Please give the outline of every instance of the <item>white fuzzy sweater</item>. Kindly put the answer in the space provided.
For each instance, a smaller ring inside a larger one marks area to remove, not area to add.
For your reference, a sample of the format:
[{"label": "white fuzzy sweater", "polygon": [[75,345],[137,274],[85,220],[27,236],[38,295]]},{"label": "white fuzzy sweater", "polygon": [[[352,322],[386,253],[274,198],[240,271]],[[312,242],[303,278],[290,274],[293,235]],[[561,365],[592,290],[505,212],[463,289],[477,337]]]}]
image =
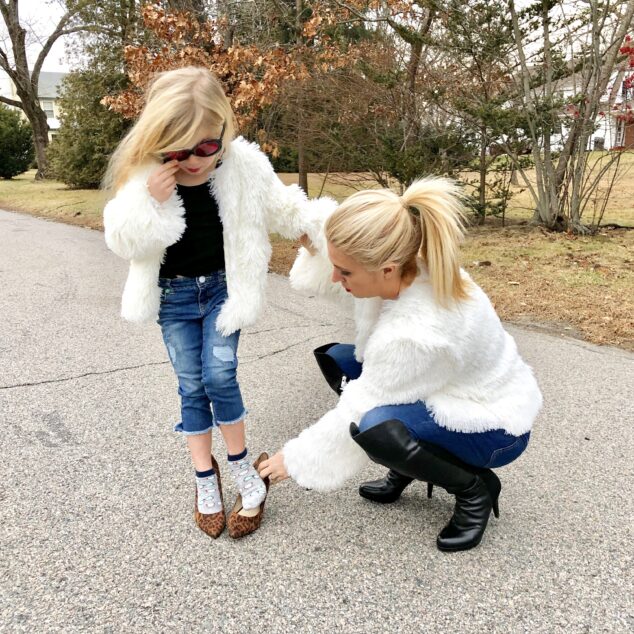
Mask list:
[{"label": "white fuzzy sweater", "polygon": [[[315,214],[308,214],[312,204],[298,186],[286,186],[277,178],[268,159],[258,146],[238,137],[231,143],[220,166],[210,174],[209,186],[216,199],[222,221],[228,296],[218,318],[217,327],[225,336],[253,323],[263,309],[268,267],[271,251],[268,235],[272,231],[289,238],[297,238],[304,232],[316,240],[320,225]],[[146,186],[148,176],[157,167],[156,163],[148,163],[137,170],[104,209],[105,242],[114,253],[130,261],[129,273],[123,292],[121,313],[125,319],[136,323],[157,320],[160,303],[159,272],[166,248],[179,240],[185,229],[184,208],[176,190],[167,201],[160,204],[150,196]]]},{"label": "white fuzzy sweater", "polygon": [[[505,331],[486,294],[462,272],[471,283],[470,299],[451,309],[444,309],[436,303],[426,274],[422,269],[415,281],[394,300],[354,299],[356,329],[355,354],[363,364],[362,376],[346,385],[336,407],[297,437],[287,442],[283,449],[285,465],[290,476],[302,486],[322,490],[335,489],[359,471],[368,461],[366,454],[351,438],[348,427],[352,421],[358,423],[365,413],[378,406],[424,401],[441,427],[462,432],[480,432],[502,428],[515,437],[529,431],[542,403],[541,393],[531,370],[519,356],[514,339]],[[291,274],[291,282],[295,288],[316,292],[337,293],[328,279],[331,270],[325,259],[325,243],[323,236],[315,243],[320,253],[312,257],[302,248]]]}]

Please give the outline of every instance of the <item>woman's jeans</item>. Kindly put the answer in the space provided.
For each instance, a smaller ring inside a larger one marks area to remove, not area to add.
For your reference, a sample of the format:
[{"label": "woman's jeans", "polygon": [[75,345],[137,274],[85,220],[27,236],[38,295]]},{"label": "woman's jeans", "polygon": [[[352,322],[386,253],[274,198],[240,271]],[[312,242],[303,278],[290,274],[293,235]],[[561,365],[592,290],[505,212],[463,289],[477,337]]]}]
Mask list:
[{"label": "woman's jeans", "polygon": [[[369,411],[364,415],[358,425],[361,433],[387,420],[397,419],[403,423],[414,438],[441,447],[468,464],[478,467],[494,468],[503,466],[515,460],[526,448],[531,432],[518,436],[513,436],[501,429],[483,432],[470,433],[451,431],[438,425],[422,400],[411,404],[380,406]],[[362,366],[354,357],[354,346],[347,344],[336,344],[325,352],[334,359],[349,381],[361,376]]]},{"label": "woman's jeans", "polygon": [[175,426],[175,430],[186,435],[205,434],[214,426],[237,423],[243,420],[246,413],[236,375],[239,331],[225,337],[216,331],[216,321],[221,308],[227,297],[225,271],[217,271],[208,275],[191,278],[160,278],[161,302],[158,321],[169,356],[178,380],[181,403],[181,422]]}]

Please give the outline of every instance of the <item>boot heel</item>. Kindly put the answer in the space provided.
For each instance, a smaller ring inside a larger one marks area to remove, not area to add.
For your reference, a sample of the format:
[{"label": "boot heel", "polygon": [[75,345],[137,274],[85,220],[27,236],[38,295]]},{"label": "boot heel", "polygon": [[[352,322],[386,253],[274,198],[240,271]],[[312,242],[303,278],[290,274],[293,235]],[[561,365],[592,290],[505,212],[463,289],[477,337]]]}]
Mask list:
[{"label": "boot heel", "polygon": [[430,499],[432,498],[433,492],[433,488],[434,486],[432,482],[428,482],[427,485],[427,498]]},{"label": "boot heel", "polygon": [[494,515],[497,518],[499,518],[499,509],[497,497],[494,501],[493,499],[492,507]]}]

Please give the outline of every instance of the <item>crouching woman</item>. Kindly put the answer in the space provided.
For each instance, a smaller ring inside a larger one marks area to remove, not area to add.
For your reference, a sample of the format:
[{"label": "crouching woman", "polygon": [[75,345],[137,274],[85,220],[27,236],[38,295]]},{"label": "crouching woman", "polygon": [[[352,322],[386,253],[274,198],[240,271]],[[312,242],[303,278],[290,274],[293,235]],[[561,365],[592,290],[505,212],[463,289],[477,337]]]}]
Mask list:
[{"label": "crouching woman", "polygon": [[[531,370],[520,358],[513,338],[504,330],[487,296],[460,267],[458,247],[462,234],[462,207],[457,187],[446,179],[432,178],[415,181],[401,197],[389,190],[363,191],[348,198],[326,220],[321,244],[305,244],[290,276],[296,288],[324,292],[332,282],[354,297],[356,336],[354,345],[329,344],[314,351],[323,374],[340,396],[337,406],[260,466],[260,474],[277,482],[290,476],[301,486],[325,491],[342,485],[371,459],[389,469],[384,479],[361,485],[360,495],[377,502],[393,502],[413,480],[427,481],[429,496],[435,484],[456,497],[453,515],[436,539],[440,551],[462,551],[480,544],[492,509],[497,517],[501,482],[493,470],[514,461],[525,449],[543,398]],[[323,279],[327,270],[331,280]]]}]

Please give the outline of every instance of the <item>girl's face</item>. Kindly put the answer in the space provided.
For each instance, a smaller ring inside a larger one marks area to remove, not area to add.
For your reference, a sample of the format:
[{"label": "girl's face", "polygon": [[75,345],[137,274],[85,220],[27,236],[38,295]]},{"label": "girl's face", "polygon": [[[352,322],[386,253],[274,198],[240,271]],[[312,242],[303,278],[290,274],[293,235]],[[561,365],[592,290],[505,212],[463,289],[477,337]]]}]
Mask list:
[{"label": "girl's face", "polygon": [[358,298],[380,297],[384,299],[395,299],[399,296],[401,278],[400,273],[400,268],[394,264],[389,263],[378,271],[369,271],[355,260],[328,242],[328,255],[333,266],[332,281],[341,284],[347,292]]},{"label": "girl's face", "polygon": [[[223,150],[209,157],[201,157],[191,154],[186,160],[177,162],[180,168],[176,173],[176,179],[179,184],[186,185],[197,185],[206,182],[212,170],[215,168],[223,153],[224,147],[224,140],[223,143]],[[192,148],[204,140],[213,139],[219,139],[222,132],[222,125],[206,127],[201,128],[195,136],[192,143],[189,147]]]}]

